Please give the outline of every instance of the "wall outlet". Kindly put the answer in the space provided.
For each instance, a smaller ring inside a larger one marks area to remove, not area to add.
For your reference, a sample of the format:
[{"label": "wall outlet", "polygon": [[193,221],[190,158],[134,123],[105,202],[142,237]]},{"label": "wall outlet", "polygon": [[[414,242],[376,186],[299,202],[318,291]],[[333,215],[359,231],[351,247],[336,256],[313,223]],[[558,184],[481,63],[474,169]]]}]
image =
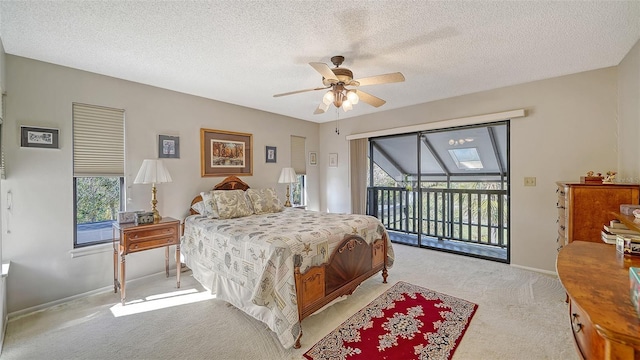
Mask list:
[{"label": "wall outlet", "polygon": [[524,180],[524,186],[536,186],[536,177],[525,177]]}]

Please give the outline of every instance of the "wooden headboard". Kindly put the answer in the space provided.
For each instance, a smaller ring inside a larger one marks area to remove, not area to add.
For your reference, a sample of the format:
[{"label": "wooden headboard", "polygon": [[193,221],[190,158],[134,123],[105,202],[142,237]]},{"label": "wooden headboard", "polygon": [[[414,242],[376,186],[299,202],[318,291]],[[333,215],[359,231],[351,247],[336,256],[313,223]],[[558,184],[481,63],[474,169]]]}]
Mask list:
[{"label": "wooden headboard", "polygon": [[[223,180],[219,183],[214,186],[212,190],[233,190],[240,189],[244,191],[250,188],[249,185],[244,182],[236,176],[229,176]],[[193,210],[192,206],[196,203],[203,200],[201,195],[197,195],[192,201],[189,209],[190,215],[194,215],[199,214],[197,211]]]}]

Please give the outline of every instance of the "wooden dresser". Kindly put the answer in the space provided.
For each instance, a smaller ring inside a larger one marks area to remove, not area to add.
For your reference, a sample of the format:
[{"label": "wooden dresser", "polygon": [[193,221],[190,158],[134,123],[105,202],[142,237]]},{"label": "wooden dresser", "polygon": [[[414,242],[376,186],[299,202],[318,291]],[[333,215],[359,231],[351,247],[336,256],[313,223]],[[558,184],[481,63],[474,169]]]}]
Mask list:
[{"label": "wooden dresser", "polygon": [[557,182],[558,234],[557,242],[559,248],[577,240],[601,243],[601,231],[604,225],[609,223],[613,218],[610,213],[619,211],[619,204],[638,204],[640,195],[640,184],[586,184],[578,182]]},{"label": "wooden dresser", "polygon": [[585,359],[640,359],[640,320],[630,300],[628,267],[640,267],[640,257],[625,256],[617,252],[614,245],[580,241],[576,241],[562,248],[558,254],[556,268],[560,280],[567,293],[569,301],[569,316],[567,320],[570,322],[578,352]]}]

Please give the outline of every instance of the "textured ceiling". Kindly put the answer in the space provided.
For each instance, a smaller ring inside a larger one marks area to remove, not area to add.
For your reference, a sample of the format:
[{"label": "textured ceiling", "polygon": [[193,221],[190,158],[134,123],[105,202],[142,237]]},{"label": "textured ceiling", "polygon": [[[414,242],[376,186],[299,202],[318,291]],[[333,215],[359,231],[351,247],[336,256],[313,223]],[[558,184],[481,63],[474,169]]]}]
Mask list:
[{"label": "textured ceiling", "polygon": [[275,98],[274,94],[321,86],[321,77],[308,62],[329,62],[332,55],[345,55],[344,67],[353,70],[355,79],[398,71],[405,75],[406,82],[368,86],[361,89],[388,101],[381,108],[375,108],[361,102],[349,112],[340,111],[340,119],[516,84],[617,65],[640,37],[640,1],[551,2],[533,1],[446,1],[442,2],[410,1],[139,1],[1,1],[0,6],[0,33],[6,53],[71,67],[319,123],[336,120],[335,107],[321,115],[312,115],[323,95],[323,90]]}]

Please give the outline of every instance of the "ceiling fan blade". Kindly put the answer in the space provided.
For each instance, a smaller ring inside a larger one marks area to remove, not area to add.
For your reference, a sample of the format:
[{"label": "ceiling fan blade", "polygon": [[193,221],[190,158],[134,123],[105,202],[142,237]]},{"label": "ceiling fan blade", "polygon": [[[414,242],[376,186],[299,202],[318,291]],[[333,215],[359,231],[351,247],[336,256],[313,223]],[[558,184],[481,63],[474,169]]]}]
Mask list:
[{"label": "ceiling fan blade", "polygon": [[364,86],[382,84],[398,82],[402,82],[406,80],[403,74],[399,72],[395,72],[397,73],[392,73],[363,78],[354,80],[352,81],[359,83],[359,85],[355,84],[352,85],[356,86]]},{"label": "ceiling fan blade", "polygon": [[386,101],[382,99],[368,93],[364,92],[360,90],[356,90],[356,94],[358,95],[359,99],[360,100],[370,105],[375,107],[379,107],[385,104],[387,102]]},{"label": "ceiling fan blade", "polygon": [[329,107],[329,105],[328,105],[323,102],[321,102],[317,109],[314,111],[314,115],[321,114],[325,113],[326,111]]},{"label": "ceiling fan blade", "polygon": [[336,76],[327,64],[318,62],[310,62],[309,64],[327,80],[331,80],[337,82],[338,80]]},{"label": "ceiling fan blade", "polygon": [[278,94],[273,95],[273,97],[278,97],[290,95],[300,93],[306,92],[319,90],[323,90],[328,88],[330,87],[320,87],[318,88],[314,88],[301,90],[284,93]]}]

